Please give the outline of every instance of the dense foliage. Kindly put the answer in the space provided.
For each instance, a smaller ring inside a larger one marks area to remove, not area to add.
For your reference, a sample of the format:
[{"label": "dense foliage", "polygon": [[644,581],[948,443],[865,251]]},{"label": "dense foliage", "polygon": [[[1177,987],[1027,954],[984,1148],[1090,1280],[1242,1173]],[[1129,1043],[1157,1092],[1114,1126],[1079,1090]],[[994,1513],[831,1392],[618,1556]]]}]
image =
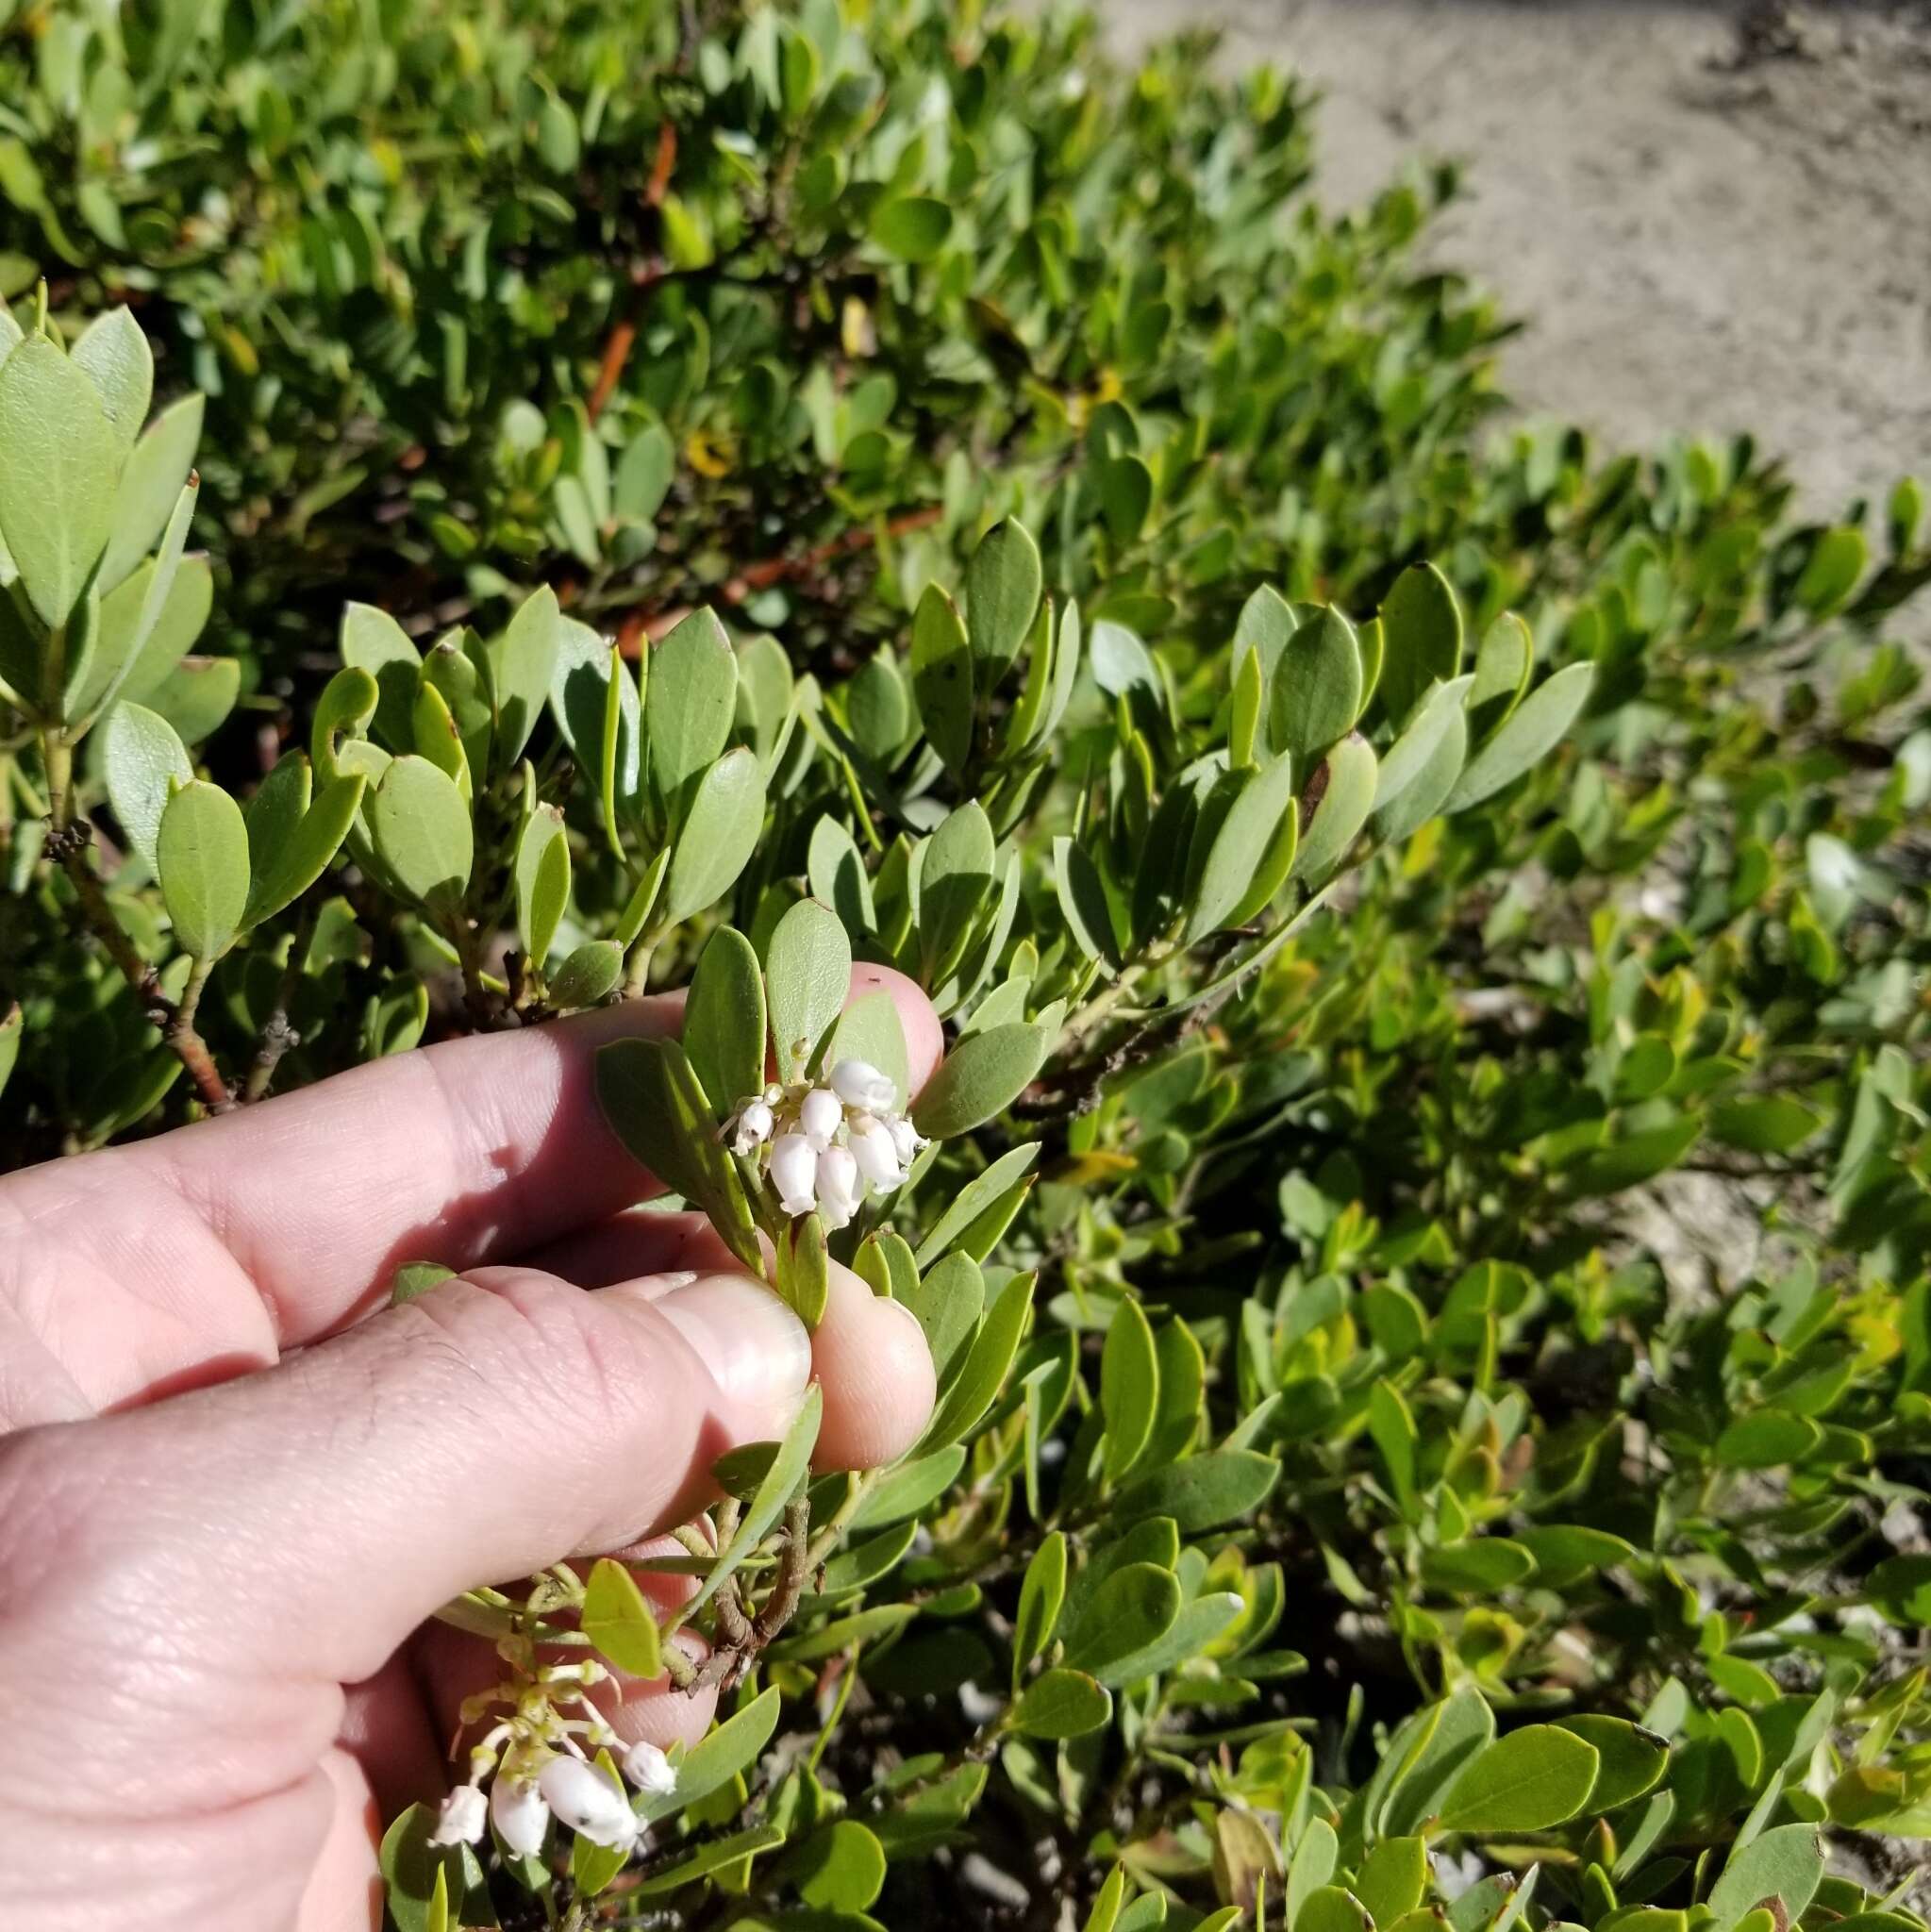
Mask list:
[{"label": "dense foliage", "polygon": [[[1529,1926],[1906,1932],[1915,1840],[1931,1835],[1931,1538],[1920,1510],[1931,1412],[1924,893],[1931,745],[1914,662],[1885,626],[1931,575],[1917,486],[1828,525],[1793,525],[1783,478],[1748,442],[1603,460],[1559,426],[1490,437],[1491,311],[1407,253],[1446,176],[1337,220],[1306,205],[1307,101],[1276,75],[1215,80],[1192,43],[1113,71],[1088,24],[916,4],[691,9],[665,4],[0,7],[0,1001],[7,1156],[17,1162],[153,1129],[459,1030],[524,1024],[698,974],[684,1043],[611,1058],[611,1118],[647,1160],[811,1314],[829,1251],[917,1312],[942,1373],[932,1430],[892,1471],[806,1480],[812,1429],[730,1465],[698,1618],[737,1681],[626,1857],[553,1826],[546,1857],[428,1846],[429,1817],[399,1820],[388,1846],[397,1924],[1019,1923],[1477,1932]],[[932,1147],[845,1226],[783,1211],[756,1149],[726,1151],[771,1033],[784,1080],[904,1053],[878,1007],[824,1005],[854,956],[911,973],[948,1021],[948,1068],[911,1110]],[[483,1591],[453,1613],[523,1643],[538,1630],[640,1669],[669,1655],[618,1565],[516,1602]]]}]

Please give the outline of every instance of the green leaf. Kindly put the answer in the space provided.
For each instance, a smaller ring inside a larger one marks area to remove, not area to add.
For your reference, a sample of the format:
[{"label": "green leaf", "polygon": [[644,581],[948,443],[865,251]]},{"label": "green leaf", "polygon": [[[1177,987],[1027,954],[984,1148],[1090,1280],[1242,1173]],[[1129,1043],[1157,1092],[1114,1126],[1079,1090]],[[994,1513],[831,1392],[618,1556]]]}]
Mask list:
[{"label": "green leaf", "polygon": [[1534,639],[1523,618],[1511,611],[1504,611],[1490,626],[1477,649],[1467,703],[1477,737],[1487,737],[1514,708],[1528,690],[1535,663]]},{"label": "green leaf", "polygon": [[750,941],[733,927],[722,926],[707,941],[691,978],[683,1019],[682,1041],[693,1070],[716,1110],[726,1114],[743,1101],[760,1093],[764,1088],[766,1019],[763,976]]},{"label": "green leaf", "polygon": [[1212,839],[1184,929],[1188,943],[1199,940],[1225,924],[1241,906],[1289,813],[1293,809],[1293,760],[1284,753],[1245,780]]},{"label": "green leaf", "polygon": [[130,310],[124,307],[109,309],[96,316],[74,342],[69,359],[94,386],[124,456],[131,450],[145,422],[153,390],[153,357],[145,337]]},{"label": "green leaf", "polygon": [[1712,1456],[1721,1467],[1757,1470],[1773,1468],[1800,1461],[1823,1441],[1823,1428],[1810,1418],[1773,1408],[1764,1408],[1732,1419],[1720,1433]]},{"label": "green leaf", "polygon": [[1240,1596],[1231,1591],[1207,1592],[1187,1602],[1170,1626],[1156,1639],[1094,1669],[1104,1683],[1123,1686],[1166,1672],[1197,1656],[1235,1623],[1245,1607]]},{"label": "green leaf", "polygon": [[663,1795],[637,1801],[635,1807],[646,1824],[696,1804],[755,1763],[774,1731],[780,1716],[780,1692],[772,1687],[733,1716],[717,1725],[706,1738],[676,1761],[676,1789]]},{"label": "green leaf", "polygon": [[925,843],[919,877],[919,933],[924,977],[927,986],[937,986],[957,963],[993,885],[994,840],[985,809],[974,799],[952,810]]},{"label": "green leaf", "polygon": [[1825,1123],[1823,1115],[1790,1096],[1780,1094],[1755,1100],[1721,1103],[1710,1109],[1709,1125],[1714,1138],[1727,1144],[1758,1154],[1788,1155],[1814,1136]]},{"label": "green leaf", "polygon": [[1466,676],[1433,686],[1417,704],[1393,744],[1379,761],[1373,809],[1379,814],[1427,772],[1469,693],[1473,678]]},{"label": "green leaf", "polygon": [[744,1507],[739,1522],[694,1596],[681,1608],[686,1622],[703,1608],[764,1539],[808,1474],[811,1453],[816,1444],[823,1415],[823,1389],[813,1381],[756,1491]]},{"label": "green leaf", "polygon": [[967,1452],[963,1444],[956,1443],[936,1453],[900,1463],[873,1482],[850,1524],[854,1531],[883,1527],[923,1512],[951,1488],[964,1465]]},{"label": "green leaf", "polygon": [[989,684],[1012,661],[1032,626],[1042,589],[1042,569],[1038,546],[1028,529],[1009,517],[993,525],[978,544],[968,565],[965,584],[967,626],[974,658],[989,668]]},{"label": "green leaf", "polygon": [[763,824],[766,794],[763,771],[754,752],[741,745],[719,759],[697,781],[674,851],[664,891],[663,920],[676,924],[716,903],[732,888],[754,852]]},{"label": "green leaf", "polygon": [[1398,1727],[1365,1791],[1365,1814],[1385,1834],[1395,1835],[1421,1830],[1436,1813],[1448,1788],[1494,1736],[1495,1716],[1482,1693],[1471,1682],[1440,1701],[1415,1713]]},{"label": "green leaf", "polygon": [[1628,1721],[1606,1715],[1587,1714],[1557,1721],[1561,1728],[1576,1735],[1597,1751],[1601,1764],[1589,1801],[1591,1810],[1605,1813],[1649,1792],[1662,1777],[1669,1758],[1669,1740]]},{"label": "green leaf", "polygon": [[1102,1354],[1100,1395],[1104,1422],[1104,1464],[1107,1480],[1117,1484],[1133,1469],[1150,1441],[1157,1410],[1159,1385],[1158,1364],[1152,1327],[1137,1299],[1129,1294],[1122,1299],[1109,1324]]},{"label": "green leaf", "polygon": [[598,1052],[594,1080],[605,1117],[623,1144],[669,1189],[706,1214],[734,1254],[756,1274],[765,1272],[756,1229],[739,1171],[716,1136],[716,1115],[680,1044],[672,1041],[633,1039],[611,1042]]},{"label": "green leaf", "polygon": [[1450,813],[1463,810],[1505,788],[1539,762],[1563,739],[1589,697],[1594,675],[1592,664],[1584,662],[1568,665],[1535,689],[1468,760],[1445,805]]},{"label": "green leaf", "polygon": [[910,1074],[903,1024],[895,998],[881,988],[861,995],[844,1008],[833,1024],[824,1051],[822,1065],[827,1072],[848,1058],[865,1060],[891,1081],[900,1107],[909,1098]]},{"label": "green leaf", "polygon": [[488,1896],[483,1873],[474,1852],[469,1847],[435,1847],[429,1841],[438,1823],[436,1808],[416,1803],[401,1813],[383,1835],[378,1857],[389,1912],[399,1932],[432,1932],[432,1912],[440,1896],[445,1916],[453,1900],[459,1909],[467,1890]]},{"label": "green leaf", "polygon": [[301,794],[306,808],[291,827],[281,811],[258,830],[257,812],[267,781],[247,813],[252,877],[242,924],[250,929],[291,905],[319,879],[339,852],[362,805],[367,782],[361,774],[341,775],[325,784],[310,804],[308,761],[300,753],[290,753],[276,764],[276,773],[295,760],[302,773]]},{"label": "green leaf", "polygon": [[1694,1115],[1680,1115],[1653,1126],[1625,1136],[1593,1151],[1573,1170],[1575,1191],[1584,1196],[1612,1193],[1646,1181],[1676,1165],[1700,1137],[1703,1123]]},{"label": "green leaf", "polygon": [[1635,1554],[1633,1546],[1623,1538],[1587,1525],[1536,1525],[1521,1531],[1519,1540],[1534,1556],[1540,1581],[1555,1589],[1564,1589],[1590,1573],[1623,1562]]},{"label": "green leaf", "polygon": [[[129,659],[119,691],[120,701],[148,702],[159,691],[174,683],[186,657],[207,625],[211,610],[213,591],[211,571],[206,557],[183,556],[178,563],[158,612],[138,655]],[[145,603],[158,565],[151,563],[136,570],[103,604],[104,622],[108,608],[123,611],[131,630],[145,623]],[[232,688],[209,723],[197,729],[196,742],[225,716],[239,684],[239,666],[227,659],[208,660]]]},{"label": "green leaf", "polygon": [[872,238],[889,253],[902,260],[916,263],[929,262],[942,250],[952,227],[952,211],[944,202],[926,196],[903,196],[883,201],[874,209],[868,226]]},{"label": "green leaf", "polygon": [[1054,883],[1059,908],[1073,940],[1086,958],[1117,967],[1122,957],[1111,908],[1099,870],[1086,846],[1062,834],[1053,841]]},{"label": "green leaf", "polygon": [[1406,1401],[1392,1382],[1378,1379],[1369,1391],[1368,1429],[1388,1471],[1393,1491],[1404,1517],[1412,1520],[1415,1504],[1417,1432]]},{"label": "green leaf", "polygon": [[987,1312],[957,1378],[942,1401],[921,1446],[925,1453],[967,1436],[990,1407],[1000,1393],[1030,1316],[1034,1275],[1025,1273],[1010,1279]]},{"label": "green leaf", "polygon": [[[101,603],[92,664],[77,681],[70,673],[70,693],[65,708],[69,716],[88,715],[111,703],[148,657],[150,644],[169,609],[199,486],[191,481],[179,493],[157,556]],[[184,636],[181,649],[192,639]],[[168,661],[178,661],[179,650]]]},{"label": "green leaf", "polygon": [[1128,454],[1097,462],[1091,475],[1109,540],[1117,550],[1130,545],[1139,537],[1152,505],[1155,480],[1145,461],[1137,455]]},{"label": "green leaf", "polygon": [[938,1261],[980,1214],[991,1207],[1029,1172],[1040,1153],[1039,1142],[1030,1142],[1009,1149],[954,1196],[918,1248],[915,1258],[919,1269],[928,1268]]},{"label": "green leaf", "polygon": [[828,1256],[825,1231],[821,1218],[815,1213],[792,1221],[776,1241],[776,1292],[793,1309],[808,1332],[816,1330],[823,1319],[829,1295]]},{"label": "green leaf", "polygon": [[1460,775],[1467,756],[1469,738],[1467,714],[1459,706],[1450,708],[1442,734],[1420,773],[1383,807],[1377,806],[1373,815],[1373,834],[1378,842],[1390,846],[1400,844],[1442,810]]},{"label": "green leaf", "polygon": [[945,1391],[956,1371],[961,1368],[980,1321],[984,1292],[983,1276],[976,1261],[970,1256],[953,1252],[933,1267],[919,1263],[925,1271],[902,1299],[922,1325],[937,1371],[939,1391]]},{"label": "green leaf", "polygon": [[1528,1725],[1497,1739],[1471,1760],[1449,1790],[1440,1817],[1443,1830],[1471,1835],[1546,1829],[1576,1815],[1588,1801],[1601,1765],[1597,1750],[1578,1737],[1551,1724]]},{"label": "green leaf", "polygon": [[613,940],[592,940],[576,946],[549,975],[546,991],[549,1004],[559,1009],[580,1008],[599,1004],[615,990],[624,963],[623,948]]},{"label": "green leaf", "polygon": [[107,543],[124,451],[93,383],[53,342],[34,335],[0,362],[0,533],[35,610],[51,628],[66,625]]},{"label": "green leaf", "polygon": [[872,930],[876,924],[872,883],[862,857],[849,830],[829,812],[818,818],[809,841],[807,874],[812,895],[834,908],[849,932],[862,934]]},{"label": "green leaf", "polygon": [[1854,525],[1839,525],[1819,533],[1792,593],[1796,603],[1816,617],[1839,608],[1850,597],[1866,567],[1868,551],[1862,532]]},{"label": "green leaf", "polygon": [[935,1140],[948,1139],[972,1130],[1004,1111],[1028,1087],[1043,1062],[1051,1040],[1045,1028],[1027,1023],[1008,1023],[972,1035],[958,1041],[921,1093],[912,1111],[919,1131]]},{"label": "green leaf", "polygon": [[191,780],[177,788],[162,811],[156,845],[157,866],[164,903],[178,943],[195,960],[217,959],[234,940],[247,902],[250,879],[248,835],[241,808],[226,792],[208,781]]},{"label": "green leaf", "polygon": [[1499,1537],[1487,1536],[1431,1549],[1423,1554],[1422,1568],[1423,1579],[1432,1589],[1490,1596],[1523,1581],[1535,1573],[1534,1557],[1523,1544]]},{"label": "green leaf", "polygon": [[870,1607],[808,1631],[791,1634],[770,1647],[766,1655],[774,1661],[814,1661],[895,1635],[919,1613],[919,1606],[911,1603],[886,1603]]},{"label": "green leaf", "polygon": [[1335,745],[1304,790],[1302,801],[1303,832],[1290,876],[1318,888],[1341,863],[1369,817],[1374,801],[1378,770],[1374,753],[1364,739],[1353,733]]},{"label": "green leaf", "polygon": [[1066,1634],[1066,1665],[1102,1677],[1117,1661],[1145,1650],[1166,1633],[1180,1614],[1182,1600],[1181,1585],[1172,1572],[1151,1563],[1138,1562],[1124,1565],[1107,1577],[1094,1591],[1076,1625]]},{"label": "green leaf", "polygon": [[1368,1852],[1357,1872],[1354,1890],[1378,1927],[1391,1927],[1398,1919],[1419,1907],[1425,1893],[1429,1871],[1424,1840],[1418,1836],[1383,1838]]},{"label": "green leaf", "polygon": [[1284,1926],[1292,1927],[1298,1924],[1305,1907],[1315,1892],[1329,1885],[1338,1864],[1339,1845],[1336,1832],[1326,1820],[1317,1816],[1308,1820],[1294,1849],[1286,1878]]},{"label": "green leaf", "polygon": [[1112,1718],[1112,1695],[1090,1675],[1076,1670],[1060,1668],[1047,1671],[1020,1692],[1009,1708],[1007,1723],[1010,1728],[1029,1737],[1055,1740],[1073,1739],[1103,1728]]},{"label": "green leaf", "polygon": [[1352,625],[1340,611],[1323,607],[1293,631],[1276,660],[1269,699],[1270,737],[1274,745],[1303,764],[1351,729],[1363,702],[1363,674],[1359,647]]},{"label": "green leaf", "polygon": [[974,666],[967,630],[951,597],[937,583],[927,583],[914,614],[910,651],[911,682],[924,733],[948,771],[961,773],[972,755],[974,737]]},{"label": "green leaf", "polygon": [[166,527],[191,472],[201,434],[206,398],[194,391],[163,409],[134,444],[122,472],[110,515],[110,529],[99,569],[99,582],[104,591],[119,586],[154,547]]},{"label": "green leaf", "polygon": [[661,1638],[658,1621],[627,1566],[613,1558],[602,1557],[593,1565],[586,1589],[580,1622],[582,1632],[604,1659],[638,1679],[650,1680],[662,1675]]},{"label": "green leaf", "polygon": [[1068,1545],[1064,1532],[1053,1531],[1043,1540],[1028,1564],[1023,1579],[1014,1627],[1012,1682],[1016,1691],[1029,1664],[1043,1653],[1053,1638],[1065,1597],[1068,1563]]},{"label": "green leaf", "polygon": [[1117,1498],[1114,1518],[1123,1523],[1152,1515],[1173,1518],[1183,1535],[1190,1535],[1245,1516],[1259,1506],[1272,1490],[1281,1472],[1277,1459],[1254,1451],[1223,1449],[1190,1457],[1170,1467],[1148,1472],[1138,1478]]},{"label": "green leaf", "polygon": [[828,907],[807,898],[790,908],[774,930],[766,952],[766,979],[778,1082],[787,1086],[802,1078],[820,1042],[843,1008],[851,979],[851,947],[843,924]]},{"label": "green leaf", "polygon": [[4,1094],[8,1080],[15,1067],[24,1032],[24,1022],[22,1009],[16,1001],[0,1018],[0,1096]]},{"label": "green leaf", "polygon": [[340,634],[340,654],[344,666],[364,670],[375,678],[379,693],[374,728],[394,753],[407,753],[414,747],[413,713],[422,667],[421,654],[397,622],[388,613],[369,605],[351,602],[344,607]]},{"label": "green leaf", "polygon": [[1384,659],[1379,692],[1386,714],[1392,718],[1407,718],[1431,683],[1452,681],[1459,672],[1464,629],[1458,604],[1446,578],[1434,564],[1409,566],[1397,579],[1379,610],[1384,632]]},{"label": "green leaf", "polygon": [[570,852],[561,808],[540,803],[524,824],[517,844],[513,872],[518,936],[525,958],[540,972],[547,960],[569,899],[571,884]]},{"label": "green leaf", "polygon": [[192,778],[192,763],[178,735],[168,722],[141,706],[124,701],[109,714],[101,729],[103,769],[109,799],[128,846],[137,853],[152,874],[158,871],[157,845],[161,820],[175,784],[185,785]]},{"label": "green leaf", "polygon": [[618,464],[613,481],[613,508],[618,517],[645,524],[656,518],[675,474],[675,447],[668,430],[660,424],[654,423],[646,426],[628,445]]},{"label": "green leaf", "polygon": [[426,759],[412,755],[395,758],[383,774],[370,808],[371,830],[378,857],[403,892],[442,922],[458,920],[474,857],[471,815],[455,782]]},{"label": "green leaf", "polygon": [[701,776],[711,769],[724,753],[736,711],[738,662],[717,616],[705,607],[685,619],[657,646],[650,658],[643,709],[649,747],[649,770],[652,786],[669,821],[679,824]]},{"label": "green leaf", "polygon": [[561,649],[560,616],[555,592],[545,585],[527,597],[518,608],[501,637],[492,641],[488,654],[491,683],[496,700],[496,752],[503,766],[511,767],[520,757],[549,693]]},{"label": "green leaf", "polygon": [[[827,1913],[861,1914],[874,1902],[883,1887],[887,1870],[886,1855],[875,1834],[855,1819],[840,1818],[819,1827],[786,1859],[783,1876],[806,1904]],[[857,1932],[858,1920],[842,1921]]]},{"label": "green leaf", "polygon": [[1825,1857],[1815,1824],[1795,1824],[1773,1828],[1734,1850],[1706,1900],[1712,1916],[1708,1932],[1729,1932],[1744,1915],[1765,1901],[1775,1898],[1782,1907],[1783,1922],[1793,1926],[1810,1905],[1824,1874]]}]

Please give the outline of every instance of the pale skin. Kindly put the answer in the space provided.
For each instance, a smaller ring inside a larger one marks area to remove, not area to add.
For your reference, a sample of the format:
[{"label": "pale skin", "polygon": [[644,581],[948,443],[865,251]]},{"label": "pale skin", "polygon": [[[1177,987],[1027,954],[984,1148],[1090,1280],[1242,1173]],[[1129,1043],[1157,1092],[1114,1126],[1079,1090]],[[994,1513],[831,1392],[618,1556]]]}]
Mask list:
[{"label": "pale skin", "polygon": [[[0,1181],[0,1925],[56,1932],[113,1919],[155,1932],[362,1932],[382,1923],[374,1848],[382,1819],[463,1775],[447,1756],[462,1695],[497,1675],[487,1645],[427,1621],[451,1595],[574,1557],[631,1550],[703,1510],[718,1454],[778,1433],[812,1377],[824,1390],[821,1467],[872,1467],[911,1445],[933,1404],[933,1368],[916,1322],[841,1269],[813,1337],[691,1216],[626,1213],[652,1187],[602,1124],[590,1082],[598,1042],[676,1026],[674,995],[532,1030],[435,1046],[148,1141],[29,1170]],[[668,1743],[707,1727],[715,1693],[680,1694],[662,1681],[618,1686],[607,1707],[622,1736]],[[939,1061],[941,1028],[919,990],[886,969],[857,968],[853,994],[885,985],[899,1004],[916,1087]],[[428,1258],[462,1272],[405,1307],[386,1307],[395,1267]]]}]

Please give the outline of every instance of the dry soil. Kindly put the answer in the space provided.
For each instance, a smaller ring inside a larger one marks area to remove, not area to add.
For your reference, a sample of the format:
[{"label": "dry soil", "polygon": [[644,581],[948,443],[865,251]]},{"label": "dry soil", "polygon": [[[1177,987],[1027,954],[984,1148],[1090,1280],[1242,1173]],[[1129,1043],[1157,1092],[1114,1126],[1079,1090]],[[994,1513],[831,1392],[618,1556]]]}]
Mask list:
[{"label": "dry soil", "polygon": [[1710,6],[1658,0],[1098,0],[1122,50],[1180,25],[1220,25],[1230,66],[1272,58],[1321,87],[1317,193],[1338,206],[1356,202],[1417,157],[1453,156],[1466,163],[1467,197],[1434,231],[1433,257],[1473,274],[1529,325],[1502,353],[1505,385],[1522,406],[1584,423],[1619,446],[1648,446],[1673,431],[1752,431],[1788,460],[1807,511],[1828,516],[1859,492],[1880,496],[1905,470],[1931,471],[1931,6]]}]

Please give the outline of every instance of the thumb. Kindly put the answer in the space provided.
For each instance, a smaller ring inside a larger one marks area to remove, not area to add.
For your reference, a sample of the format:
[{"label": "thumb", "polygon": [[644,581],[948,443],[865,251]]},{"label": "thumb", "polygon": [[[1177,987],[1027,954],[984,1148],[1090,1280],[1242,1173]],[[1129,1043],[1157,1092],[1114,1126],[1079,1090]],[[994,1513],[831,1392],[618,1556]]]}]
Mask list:
[{"label": "thumb", "polygon": [[23,1478],[17,1461],[39,1459],[55,1491],[26,1513],[44,1548],[0,1552],[0,1574],[11,1560],[112,1600],[117,1579],[148,1604],[166,1603],[179,1662],[350,1683],[369,1676],[414,1627],[450,1597],[481,1582],[518,1578],[578,1553],[616,1548],[690,1515],[710,1493],[708,1468],[729,1447],[782,1433],[811,1375],[811,1343],[794,1314],[749,1276],[724,1274],[630,1282],[590,1294],[534,1270],[498,1269],[453,1280],[268,1372],[103,1421],[32,1430],[9,1444],[0,1494]]}]

